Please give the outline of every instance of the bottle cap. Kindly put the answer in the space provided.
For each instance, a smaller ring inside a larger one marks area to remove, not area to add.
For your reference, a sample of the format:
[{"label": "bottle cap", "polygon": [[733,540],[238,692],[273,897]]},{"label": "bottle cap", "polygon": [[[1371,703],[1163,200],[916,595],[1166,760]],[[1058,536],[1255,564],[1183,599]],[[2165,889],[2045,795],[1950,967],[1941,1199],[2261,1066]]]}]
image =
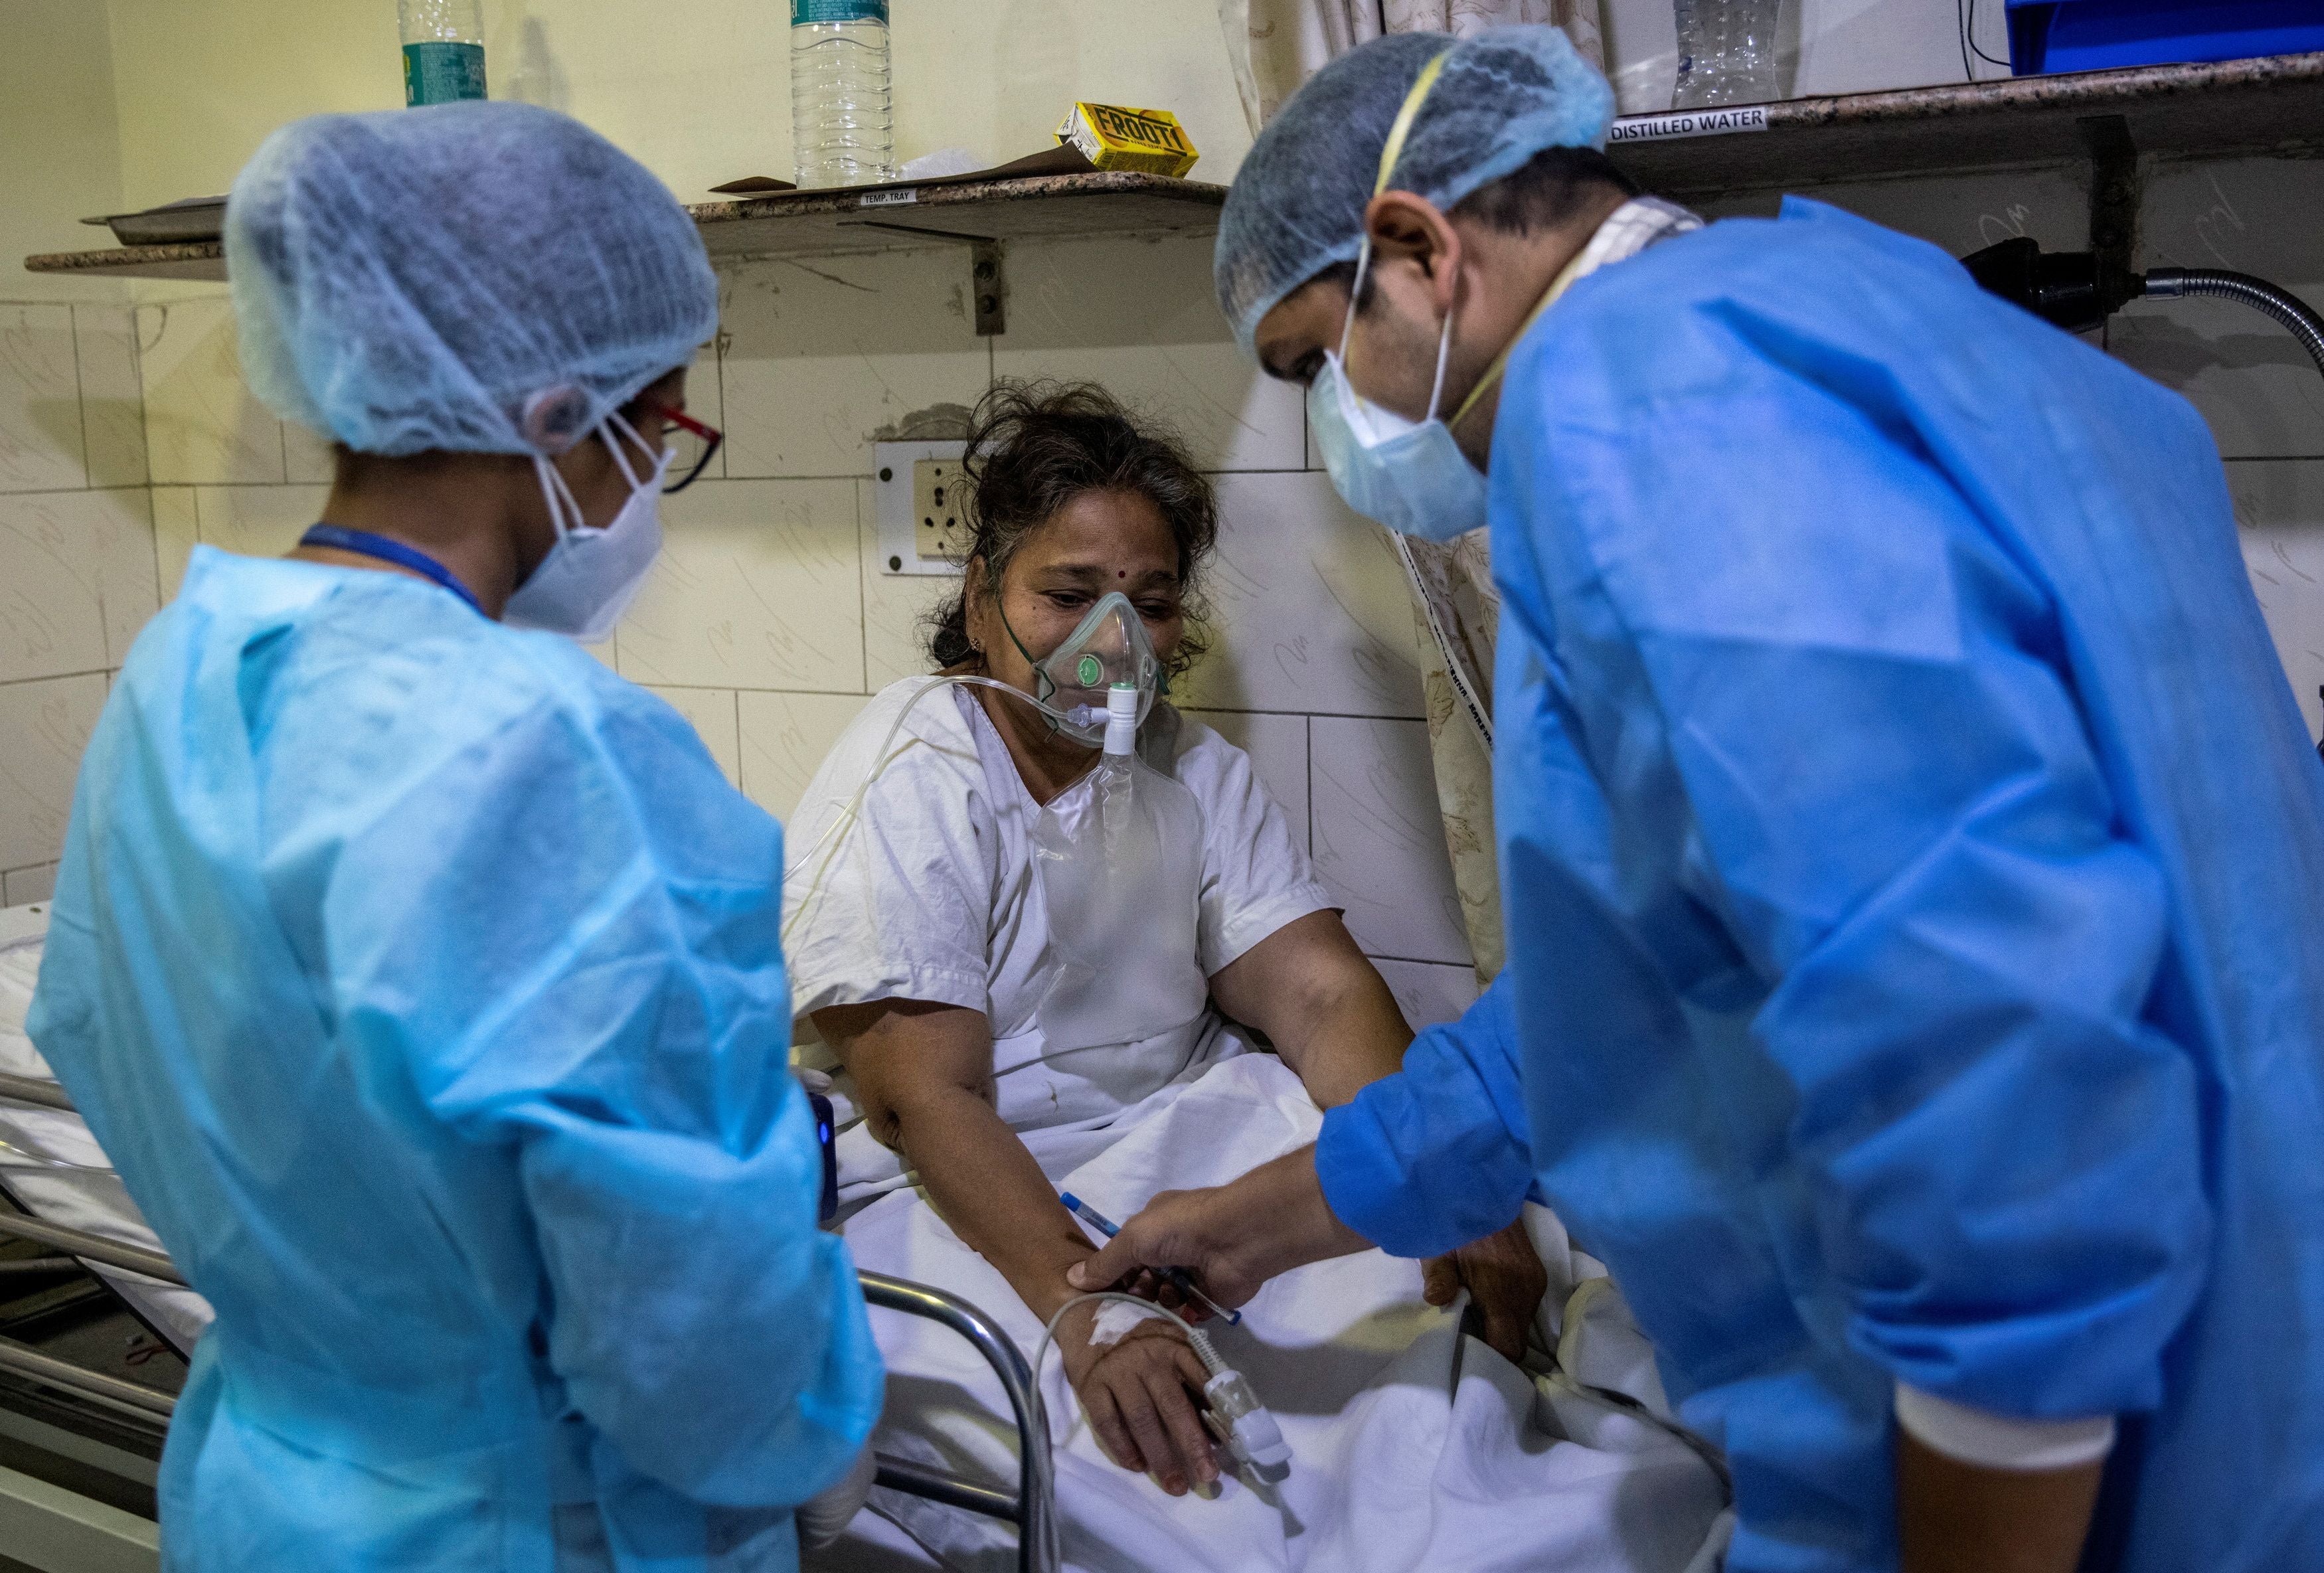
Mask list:
[{"label": "bottle cap", "polygon": [[867,23],[888,23],[889,19],[889,0],[791,0],[791,25]]}]

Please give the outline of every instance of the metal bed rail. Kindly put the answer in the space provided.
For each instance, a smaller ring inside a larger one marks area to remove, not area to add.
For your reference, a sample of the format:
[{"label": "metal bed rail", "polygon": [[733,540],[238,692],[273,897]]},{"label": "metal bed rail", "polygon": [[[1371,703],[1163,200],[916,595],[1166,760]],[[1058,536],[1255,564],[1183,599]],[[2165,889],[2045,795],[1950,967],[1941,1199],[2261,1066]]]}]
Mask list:
[{"label": "metal bed rail", "polygon": [[0,1072],[0,1099],[69,1112],[78,1112],[70,1099],[58,1084],[44,1080]]},{"label": "metal bed rail", "polygon": [[28,1377],[95,1401],[109,1408],[124,1409],[144,1417],[167,1419],[173,1412],[176,1401],[171,1394],[111,1375],[85,1369],[10,1339],[0,1339],[0,1369]]},{"label": "metal bed rail", "polygon": [[[971,1480],[883,1454],[876,1456],[878,1485],[1016,1524],[1019,1541],[1019,1568],[1025,1573],[1056,1573],[1057,1555],[1052,1463],[1046,1420],[1025,1358],[995,1321],[971,1303],[939,1289],[876,1274],[858,1272],[866,1303],[942,1323],[968,1340],[991,1366],[1013,1408],[1021,1454],[1019,1490],[1013,1495]],[[0,1339],[0,1367],[106,1404],[165,1419],[175,1410],[171,1395],[99,1373],[88,1371],[7,1339]],[[186,1284],[168,1256],[24,1216],[0,1213],[0,1232],[59,1248],[83,1259],[135,1272],[167,1283]]]},{"label": "metal bed rail", "polygon": [[1033,1375],[1015,1344],[989,1316],[964,1299],[926,1285],[860,1270],[858,1275],[867,1303],[940,1322],[970,1342],[991,1366],[1010,1403],[1018,1430],[1020,1457],[1019,1486],[1015,1497],[883,1454],[878,1456],[878,1484],[1017,1524],[1019,1546],[1018,1565],[1022,1573],[1056,1573],[1059,1559],[1049,1434]]},{"label": "metal bed rail", "polygon": [[170,1284],[185,1286],[186,1282],[165,1254],[119,1242],[82,1230],[51,1224],[28,1216],[0,1212],[0,1234],[11,1235],[67,1251],[77,1257],[137,1273]]}]

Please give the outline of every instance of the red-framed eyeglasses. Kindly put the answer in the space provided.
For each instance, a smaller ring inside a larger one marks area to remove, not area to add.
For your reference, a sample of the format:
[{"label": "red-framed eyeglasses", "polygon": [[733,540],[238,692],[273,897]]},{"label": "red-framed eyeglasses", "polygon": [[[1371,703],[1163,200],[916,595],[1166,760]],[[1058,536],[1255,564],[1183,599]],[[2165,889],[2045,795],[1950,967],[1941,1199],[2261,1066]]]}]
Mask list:
[{"label": "red-framed eyeglasses", "polygon": [[640,412],[659,416],[665,423],[694,437],[702,443],[701,453],[688,464],[682,476],[672,482],[666,482],[662,489],[664,495],[680,492],[700,478],[723,442],[723,432],[677,409],[650,400],[641,399],[638,402]]}]

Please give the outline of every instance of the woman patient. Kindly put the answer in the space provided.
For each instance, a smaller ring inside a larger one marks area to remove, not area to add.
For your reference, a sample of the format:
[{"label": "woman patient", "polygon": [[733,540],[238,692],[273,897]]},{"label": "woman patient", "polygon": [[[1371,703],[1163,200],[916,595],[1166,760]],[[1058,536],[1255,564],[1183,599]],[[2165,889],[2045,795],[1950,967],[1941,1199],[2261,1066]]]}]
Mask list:
[{"label": "woman patient", "polygon": [[[1240,749],[1158,699],[1137,735],[1139,759],[1190,790],[1202,813],[1200,842],[1167,851],[1201,863],[1194,910],[1152,912],[1151,925],[1185,924],[1202,977],[1185,979],[1186,1019],[1127,1042],[1062,1045],[1044,1032],[1044,1001],[1062,965],[1050,946],[1034,832],[1044,805],[1088,790],[1099,753],[1033,705],[987,686],[928,687],[921,676],[890,685],[855,720],[817,772],[790,827],[785,934],[795,1008],[837,1056],[844,1200],[917,1182],[956,1234],[986,1258],[1044,1321],[1074,1295],[1065,1273],[1093,1250],[1051,1182],[1103,1149],[1142,1102],[1168,1096],[1248,1044],[1236,1023],[1264,1036],[1320,1107],[1332,1108],[1397,1067],[1411,1034],[1382,979],[1351,940],[1291,825]],[[1038,668],[1111,591],[1127,595],[1167,675],[1183,674],[1203,651],[1194,588],[1217,532],[1213,490],[1171,441],[1139,428],[1101,388],[1039,384],[996,388],[975,412],[965,464],[973,546],[959,594],[934,621],[929,654],[942,674],[983,676],[1027,695],[1049,693]],[[1206,1374],[1174,1327],[1151,1320],[1115,1344],[1090,1344],[1093,1308],[1078,1307],[1058,1329],[1066,1371],[1109,1456],[1177,1494],[1217,1476],[1194,1398]],[[1540,1265],[1516,1232],[1462,1261],[1516,1329],[1540,1299]],[[1450,1300],[1456,1273],[1432,1264],[1431,1299]]]}]

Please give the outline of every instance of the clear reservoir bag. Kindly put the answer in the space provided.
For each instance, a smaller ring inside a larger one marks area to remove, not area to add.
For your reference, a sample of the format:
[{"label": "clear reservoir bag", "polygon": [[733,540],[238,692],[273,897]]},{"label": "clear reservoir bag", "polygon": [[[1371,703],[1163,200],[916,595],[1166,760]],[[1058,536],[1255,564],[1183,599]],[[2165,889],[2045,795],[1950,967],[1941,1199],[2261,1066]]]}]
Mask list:
[{"label": "clear reservoir bag", "polygon": [[1129,753],[1103,755],[1082,790],[1069,790],[1041,809],[1032,836],[1051,943],[1061,969],[1038,1009],[1041,1030],[1048,1053],[1144,1040],[1191,1021],[1205,1006],[1208,991],[1196,948],[1204,818],[1192,791]]}]

